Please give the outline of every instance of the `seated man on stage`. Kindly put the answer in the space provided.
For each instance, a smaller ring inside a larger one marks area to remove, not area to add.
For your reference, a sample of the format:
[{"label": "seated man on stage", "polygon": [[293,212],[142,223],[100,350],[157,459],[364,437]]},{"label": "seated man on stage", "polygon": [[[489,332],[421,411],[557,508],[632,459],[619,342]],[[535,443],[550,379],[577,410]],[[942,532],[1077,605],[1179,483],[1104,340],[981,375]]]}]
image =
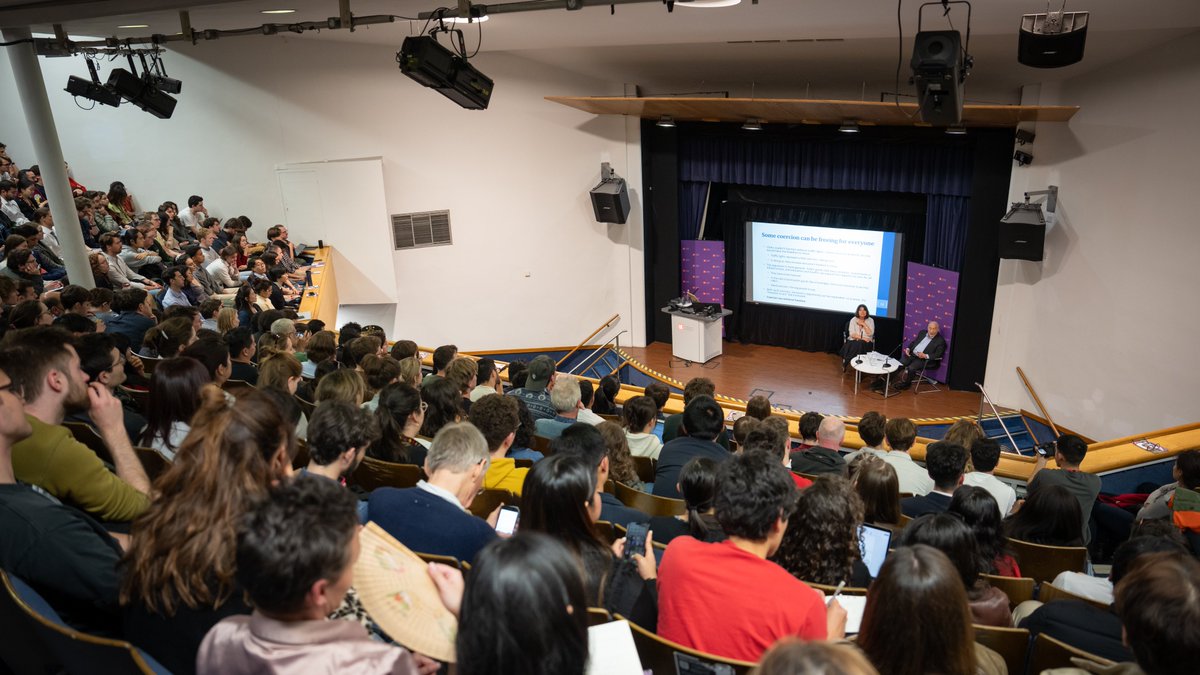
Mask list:
[{"label": "seated man on stage", "polygon": [[[935,367],[945,353],[946,345],[945,339],[940,333],[940,325],[935,321],[929,321],[926,330],[920,331],[911,343],[905,348],[901,363],[903,367],[897,374],[898,381],[894,385],[896,389],[903,390],[908,388],[911,384],[913,376],[925,368],[927,364],[932,363]],[[884,385],[882,379],[876,383],[875,388],[881,389]]]}]

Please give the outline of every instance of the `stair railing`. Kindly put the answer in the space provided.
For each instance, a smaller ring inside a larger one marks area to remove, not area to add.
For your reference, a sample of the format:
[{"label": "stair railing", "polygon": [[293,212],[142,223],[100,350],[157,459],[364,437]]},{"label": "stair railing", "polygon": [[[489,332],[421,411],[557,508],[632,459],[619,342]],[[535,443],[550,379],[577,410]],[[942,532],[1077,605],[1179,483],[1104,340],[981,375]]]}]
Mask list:
[{"label": "stair railing", "polygon": [[619,349],[619,336],[627,331],[621,331],[603,345],[595,350],[595,352],[584,359],[567,373],[572,375],[578,372],[585,377],[591,370],[593,375],[599,374],[592,370],[599,366],[607,352],[618,353],[614,350]]},{"label": "stair railing", "polygon": [[[995,406],[981,383],[976,382],[975,384],[982,394],[982,399],[991,409],[1000,423],[1005,435],[1008,439],[1014,452],[1021,455],[1020,450]],[[978,417],[982,418],[982,414]]]},{"label": "stair railing", "polygon": [[572,349],[556,363],[556,367],[561,365],[567,361],[571,356],[582,348],[594,337],[610,327],[620,319],[620,314],[615,314],[581,341],[577,346]]},{"label": "stair railing", "polygon": [[1040,398],[1020,367],[1015,368],[1021,380],[1033,399],[1041,414],[1047,421],[1050,428],[1056,439],[1061,435],[1050,415],[1042,403]]}]

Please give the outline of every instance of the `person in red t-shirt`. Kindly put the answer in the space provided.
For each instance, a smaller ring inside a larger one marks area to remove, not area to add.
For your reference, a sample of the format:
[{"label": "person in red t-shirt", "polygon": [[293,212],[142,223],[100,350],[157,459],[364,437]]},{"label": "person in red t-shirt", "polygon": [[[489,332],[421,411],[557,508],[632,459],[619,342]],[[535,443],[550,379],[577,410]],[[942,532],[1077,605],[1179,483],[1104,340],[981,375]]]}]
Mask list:
[{"label": "person in red t-shirt", "polygon": [[720,543],[704,543],[687,536],[676,538],[666,549],[659,570],[659,636],[713,655],[754,662],[779,638],[793,636],[808,640],[844,638],[846,612],[835,600],[827,609],[822,595],[765,558],[777,551],[796,503],[796,487],[775,456],[759,451],[744,452],[719,466],[715,504],[718,520],[730,539]]}]

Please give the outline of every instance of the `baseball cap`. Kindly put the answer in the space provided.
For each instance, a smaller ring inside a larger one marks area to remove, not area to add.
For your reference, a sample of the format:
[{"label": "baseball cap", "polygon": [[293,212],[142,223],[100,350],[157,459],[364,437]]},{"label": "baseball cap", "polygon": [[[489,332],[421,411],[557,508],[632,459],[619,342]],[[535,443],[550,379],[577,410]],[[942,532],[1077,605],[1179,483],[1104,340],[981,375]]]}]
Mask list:
[{"label": "baseball cap", "polygon": [[544,389],[555,372],[556,364],[549,356],[541,355],[532,360],[528,367],[527,374],[526,389]]}]

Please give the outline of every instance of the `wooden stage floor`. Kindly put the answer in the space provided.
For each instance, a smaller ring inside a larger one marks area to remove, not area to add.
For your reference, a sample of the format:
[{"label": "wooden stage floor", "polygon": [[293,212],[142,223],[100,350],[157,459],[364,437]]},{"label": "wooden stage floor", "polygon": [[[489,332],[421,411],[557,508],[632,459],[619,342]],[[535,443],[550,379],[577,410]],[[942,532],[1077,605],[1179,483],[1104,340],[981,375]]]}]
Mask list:
[{"label": "wooden stage floor", "polygon": [[719,394],[745,400],[756,394],[767,395],[773,405],[803,411],[858,417],[873,409],[889,417],[930,418],[972,416],[979,412],[980,396],[978,392],[949,391],[944,385],[941,392],[914,394],[911,389],[885,400],[867,388],[866,375],[856,396],[854,392],[855,371],[851,368],[843,375],[840,357],[834,354],[807,352],[789,348],[743,344],[725,341],[723,354],[703,366],[696,364],[686,367],[680,362],[671,368],[671,347],[670,343],[656,342],[645,348],[622,348],[632,358],[648,368],[683,382],[700,375],[713,381]]}]

